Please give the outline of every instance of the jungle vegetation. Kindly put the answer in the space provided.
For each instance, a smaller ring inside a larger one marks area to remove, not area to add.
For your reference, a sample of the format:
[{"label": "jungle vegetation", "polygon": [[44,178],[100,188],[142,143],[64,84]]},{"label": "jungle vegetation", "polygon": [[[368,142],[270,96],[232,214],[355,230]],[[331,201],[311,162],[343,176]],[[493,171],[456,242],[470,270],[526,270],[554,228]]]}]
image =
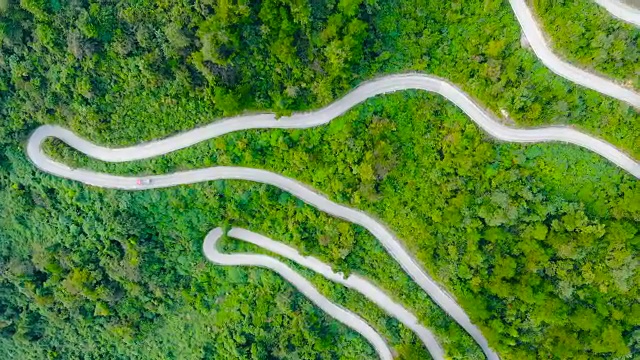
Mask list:
[{"label": "jungle vegetation", "polygon": [[[500,0],[408,1],[383,0],[269,1],[121,1],[116,3],[87,1],[3,0],[0,9],[0,112],[6,124],[2,139],[15,133],[23,137],[36,123],[60,123],[100,143],[123,144],[160,137],[245,110],[271,110],[282,113],[325,105],[363,81],[384,73],[421,71],[448,79],[499,115],[504,109],[518,125],[571,124],[604,138],[640,157],[640,115],[630,106],[581,88],[550,73],[520,41],[521,30],[509,5]],[[637,78],[637,72],[627,76]]]},{"label": "jungle vegetation", "polygon": [[[277,188],[243,182],[222,181],[144,192],[126,192],[92,188],[40,173],[29,162],[23,149],[27,136],[38,124],[59,123],[100,144],[125,145],[161,137],[243,111],[270,110],[282,114],[326,105],[361,82],[381,74],[417,70],[449,79],[495,113],[505,110],[516,125],[570,124],[608,140],[640,158],[640,117],[635,109],[552,75],[520,42],[520,29],[507,3],[497,0],[436,2],[432,1],[349,0],[335,1],[88,1],[0,0],[0,349],[12,358],[133,358],[346,359],[375,358],[375,353],[363,339],[321,312],[283,280],[266,269],[216,267],[204,261],[200,248],[204,235],[214,226],[241,226],[277,239],[332,264],[339,271],[363,273],[416,313],[435,332],[453,359],[483,358],[474,342],[419,290],[365,230],[322,214]],[[370,100],[325,127],[303,130],[260,130],[230,134],[160,158],[116,165],[92,161],[53,141],[46,146],[66,163],[115,173],[145,174],[229,164],[265,168],[307,183],[335,200],[365,210],[383,220],[437,280],[455,295],[504,359],[631,358],[640,355],[639,252],[640,191],[638,181],[592,153],[564,144],[516,145],[492,141],[455,107],[436,95],[407,91]],[[364,317],[387,338],[402,359],[429,357],[412,333],[358,295],[303,271],[327,296]],[[602,71],[625,73],[608,57],[600,61]],[[257,250],[228,238],[228,251]]]},{"label": "jungle vegetation", "polygon": [[[88,159],[60,143],[49,143],[50,152],[69,165],[118,174],[160,174],[205,166],[238,165],[267,169],[303,181],[338,201],[374,214],[390,226],[435,277],[457,296],[472,317],[497,344],[502,357],[517,359],[548,357],[573,358],[621,357],[637,352],[638,325],[634,315],[638,310],[638,221],[640,217],[640,191],[636,179],[591,152],[562,144],[521,145],[500,143],[488,139],[460,110],[439,97],[418,92],[404,92],[369,101],[326,126],[304,130],[256,130],[230,134],[160,158],[123,164],[108,164]],[[285,193],[277,197],[280,204],[269,205],[269,195],[245,196],[246,209],[237,213],[231,224],[267,234],[332,264],[338,270],[364,273],[393,294],[404,293],[397,285],[398,273],[379,267],[375,242],[351,237],[338,226],[310,228],[310,218],[299,218],[290,207],[280,207],[292,199]],[[274,219],[274,208],[286,215],[280,225]],[[263,217],[266,223],[258,225],[252,222]],[[353,255],[362,248],[364,255]]]},{"label": "jungle vegetation", "polygon": [[556,52],[580,67],[592,69],[607,76],[612,77],[627,85],[636,89],[640,89],[640,29],[615,18],[603,8],[594,2],[587,0],[571,0],[563,1],[541,0],[535,0],[531,2]]}]

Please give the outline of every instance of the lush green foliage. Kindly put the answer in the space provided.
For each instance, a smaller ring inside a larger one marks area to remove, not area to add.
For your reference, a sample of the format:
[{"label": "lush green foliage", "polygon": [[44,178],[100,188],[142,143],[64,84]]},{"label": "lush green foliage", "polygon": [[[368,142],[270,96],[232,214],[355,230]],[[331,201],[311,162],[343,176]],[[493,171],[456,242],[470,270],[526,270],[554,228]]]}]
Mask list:
[{"label": "lush green foliage", "polygon": [[[555,77],[520,45],[520,30],[506,2],[495,0],[455,1],[245,1],[240,2],[77,2],[0,1],[0,251],[0,348],[14,358],[76,357],[119,358],[355,358],[375,356],[366,341],[324,315],[277,276],[266,270],[216,267],[203,261],[200,249],[203,236],[214,225],[243,226],[288,243],[343,270],[364,273],[413,310],[438,335],[453,358],[480,358],[478,347],[415,286],[369,234],[355,226],[333,219],[270,187],[227,181],[136,193],[94,189],[39,173],[26,160],[22,142],[38,123],[61,123],[97,142],[120,144],[159,137],[247,109],[272,109],[281,113],[327,104],[359,82],[380,73],[420,70],[450,79],[496,113],[505,109],[519,125],[572,124],[604,137],[640,157],[640,116],[631,108]],[[554,144],[523,146],[490,142],[459,110],[435,96],[410,92],[369,101],[326,127],[296,131],[264,130],[231,134],[161,158],[121,165],[99,164],[56,144],[50,148],[67,162],[115,173],[157,173],[222,164],[240,164],[273,170],[308,183],[336,200],[368,211],[384,220],[433,275],[457,296],[504,358],[619,358],[639,356],[638,262],[640,207],[639,183],[593,154],[569,146]],[[427,356],[413,334],[357,295],[306,272],[328,297],[359,313],[380,330],[404,359]],[[230,240],[228,246],[249,249]]]},{"label": "lush green foliage", "polygon": [[[211,227],[224,222],[242,198],[237,194],[248,194],[256,190],[237,184],[227,190],[236,197],[229,209],[205,194],[212,192],[205,185],[198,189],[178,189],[167,192],[133,194],[110,191],[97,191],[41,175],[31,169],[20,154],[2,163],[15,171],[10,178],[2,176],[2,205],[2,304],[0,346],[4,355],[16,359],[69,358],[119,358],[162,359],[239,358],[262,359],[271,357],[295,359],[375,357],[367,343],[324,315],[276,275],[265,270],[214,267],[204,261],[200,249],[204,233]],[[389,330],[386,335],[397,342],[412,335],[405,330],[399,334],[396,325],[374,311],[368,317]],[[347,305],[365,306],[360,299],[353,300],[346,293]],[[414,339],[403,341],[410,350]]]},{"label": "lush green foliage", "polygon": [[427,72],[451,80],[499,115],[503,109],[520,125],[572,124],[604,137],[640,158],[640,115],[629,106],[576,86],[554,75],[537,61],[533,53],[520,45],[520,28],[508,4],[500,0],[442,1],[411,0],[405,1],[384,0],[219,2],[158,1],[68,4],[64,2],[24,1],[19,4],[11,0],[0,11],[0,34],[2,45],[0,56],[0,113],[10,130],[23,132],[33,123],[62,123],[97,141],[111,143],[128,143],[153,138],[206,123],[224,114],[232,114],[242,109],[271,109],[281,112],[324,105],[362,81],[381,73],[415,70]]},{"label": "lush green foliage", "polygon": [[640,29],[624,22],[614,18],[604,9],[591,0],[566,0],[562,1],[546,0],[533,0],[532,3],[545,30],[551,39],[554,49],[568,59],[585,68],[592,68],[604,74],[618,79],[630,86],[640,90]]},{"label": "lush green foliage", "polygon": [[[489,142],[456,107],[432,96],[411,94],[387,96],[386,100],[374,100],[325,127],[307,130],[261,130],[232,134],[156,159],[125,164],[105,164],[81,157],[62,145],[53,147],[66,163],[112,173],[162,173],[206,165],[239,165],[264,168],[302,180],[337,200],[371,212],[390,225],[431,272],[454,293],[507,358],[592,358],[627,355],[632,350],[637,353],[638,324],[635,315],[640,309],[637,304],[639,279],[637,253],[639,249],[640,191],[637,181],[598,156],[570,146],[549,144],[526,146]],[[273,220],[258,226],[236,218],[232,222],[265,233],[334,264],[339,269],[360,271],[377,280],[383,287],[397,293],[397,272],[372,271],[380,261],[370,249],[377,248],[332,224],[309,228],[315,221],[298,217],[291,207],[283,207],[289,221],[276,225]],[[275,216],[268,210],[268,196],[246,198],[245,214],[249,219]],[[284,204],[290,199],[285,193],[277,198]],[[363,247],[365,256],[351,255]]]}]

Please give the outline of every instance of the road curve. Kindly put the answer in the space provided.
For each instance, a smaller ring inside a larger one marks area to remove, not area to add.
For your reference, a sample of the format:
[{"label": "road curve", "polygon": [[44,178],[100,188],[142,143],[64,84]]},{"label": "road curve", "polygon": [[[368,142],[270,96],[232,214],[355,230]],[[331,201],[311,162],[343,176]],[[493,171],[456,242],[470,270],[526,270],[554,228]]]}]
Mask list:
[{"label": "road curve", "polygon": [[640,164],[630,157],[609,143],[566,126],[555,126],[531,129],[519,129],[502,125],[499,120],[478,106],[468,95],[452,84],[439,78],[423,74],[409,73],[381,77],[364,83],[340,99],[320,110],[296,114],[278,119],[272,114],[262,114],[246,115],[223,119],[202,127],[167,138],[130,147],[116,148],[103,147],[92,143],[59,126],[45,125],[36,129],[29,139],[27,150],[30,159],[41,169],[56,175],[84,182],[92,185],[128,189],[137,189],[134,179],[118,183],[102,180],[100,175],[92,172],[81,176],[82,170],[69,171],[68,167],[53,161],[41,152],[40,143],[49,137],[56,137],[77,150],[93,158],[109,162],[123,162],[150,158],[188,147],[197,143],[225,134],[237,131],[251,129],[283,128],[290,129],[309,128],[325,124],[343,114],[356,105],[376,95],[403,90],[415,89],[438,93],[456,105],[480,127],[496,139],[511,142],[525,143],[555,141],[569,143],[580,146],[599,154],[636,177],[640,179]]},{"label": "road curve", "polygon": [[215,228],[206,235],[203,245],[203,251],[206,257],[210,262],[221,265],[242,266],[258,266],[268,268],[278,273],[294,286],[303,294],[320,308],[337,320],[359,333],[371,343],[382,360],[393,360],[392,352],[382,337],[361,318],[357,315],[335,304],[318,292],[310,282],[298,273],[281,262],[269,256],[256,254],[228,254],[220,253],[217,249],[217,241],[222,237],[223,233],[222,228]]},{"label": "road curve", "polygon": [[239,130],[262,128],[306,128],[325,124],[357,104],[375,95],[409,89],[418,89],[439,93],[457,105],[486,132],[500,140],[520,142],[560,141],[578,145],[598,153],[640,179],[640,165],[610,144],[567,127],[552,127],[533,129],[516,129],[504,126],[477,105],[462,91],[445,81],[431,76],[418,74],[404,74],[384,77],[363,84],[341,99],[318,111],[298,114],[278,119],[272,114],[250,115],[224,119],[215,123],[168,138],[131,147],[114,149],[98,146],[61,127],[46,125],[37,128],[29,139],[27,146],[28,156],[36,167],[50,174],[100,187],[133,190],[168,187],[199,182],[224,179],[239,179],[268,184],[288,192],[320,210],[364,227],[378,239],[385,248],[421,288],[477,341],[489,359],[498,359],[479,329],[473,324],[463,310],[448,293],[439,287],[436,283],[415,261],[386,227],[363,212],[335,203],[312,189],[292,179],[264,170],[236,167],[216,167],[148,177],[153,182],[144,186],[137,185],[135,177],[118,176],[90,171],[85,169],[73,169],[50,158],[42,150],[42,142],[49,137],[58,138],[77,150],[93,158],[113,162],[121,162],[148,158],[168,153],[220,135]]},{"label": "road curve", "polygon": [[553,53],[552,50],[545,40],[544,35],[540,27],[537,23],[531,11],[524,0],[509,0],[517,19],[521,26],[527,40],[536,55],[542,62],[547,67],[553,72],[560,76],[585,87],[620,100],[640,109],[640,94],[624,87],[604,77],[598,76],[569,64]]},{"label": "road curve", "polygon": [[[444,352],[432,332],[420,324],[418,318],[402,306],[394,301],[385,293],[373,284],[360,276],[353,274],[346,278],[342,273],[335,273],[330,266],[311,256],[302,256],[295,249],[256,233],[240,228],[232,228],[227,235],[261,247],[295,262],[320,274],[329,280],[339,283],[360,293],[416,333],[435,360],[444,360]],[[207,258],[211,258],[206,251],[218,252],[207,245],[204,250]]]},{"label": "road curve", "polygon": [[621,20],[629,23],[636,26],[640,27],[640,9],[634,7],[624,3],[617,0],[593,0],[605,9],[615,17]]}]

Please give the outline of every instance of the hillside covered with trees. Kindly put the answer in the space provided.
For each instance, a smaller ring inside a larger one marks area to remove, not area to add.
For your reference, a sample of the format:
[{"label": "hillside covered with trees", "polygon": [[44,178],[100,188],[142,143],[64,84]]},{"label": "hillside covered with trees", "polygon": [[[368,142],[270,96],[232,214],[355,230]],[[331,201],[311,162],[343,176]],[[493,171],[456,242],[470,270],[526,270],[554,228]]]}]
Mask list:
[{"label": "hillside covered with trees", "polygon": [[579,66],[595,70],[607,76],[612,77],[636,89],[640,89],[640,29],[615,18],[603,8],[592,1],[586,0],[555,1],[551,0],[535,0],[531,2],[556,51]]},{"label": "hillside covered with trees", "polygon": [[520,41],[520,28],[508,4],[500,0],[483,0],[443,2],[419,0],[405,1],[375,0],[289,2],[285,1],[237,2],[222,1],[176,2],[58,2],[5,0],[0,8],[0,35],[3,49],[0,61],[0,110],[9,130],[23,135],[37,123],[61,123],[98,142],[121,144],[159,137],[247,109],[268,109],[281,113],[325,105],[363,81],[380,74],[403,71],[421,71],[449,79],[499,115],[504,108],[512,120],[521,125],[572,124],[602,137],[636,155],[640,155],[640,115],[629,106],[576,86],[550,73]]},{"label": "hillside covered with trees", "polygon": [[[218,267],[205,262],[200,249],[204,235],[214,226],[241,226],[282,241],[333,265],[339,271],[362,273],[416,313],[436,334],[452,359],[483,359],[479,347],[410,280],[370,234],[357,226],[326,216],[276,188],[239,181],[220,181],[152,191],[130,192],[99,189],[52,177],[35,170],[23,150],[27,136],[38,124],[59,123],[100,144],[129,144],[161,137],[243,111],[273,110],[281,114],[326,105],[362,81],[387,72],[422,71],[449,79],[495,113],[505,110],[516,125],[573,124],[640,157],[640,116],[636,110],[552,75],[520,42],[520,29],[507,3],[499,0],[455,1],[268,1],[128,2],[0,0],[0,349],[14,359],[125,358],[351,359],[376,358],[372,348],[359,336],[322,313],[281,278],[265,269]],[[503,359],[632,358],[640,356],[639,250],[640,192],[638,181],[592,153],[564,144],[516,145],[492,141],[454,106],[436,95],[407,91],[370,100],[325,127],[303,130],[259,130],[230,134],[160,158],[126,164],[104,164],[84,157],[55,141],[47,144],[48,151],[71,165],[124,174],[166,173],[191,168],[231,164],[273,170],[307,183],[335,200],[366,211],[384,221],[435,278],[455,295]],[[429,358],[414,334],[355,293],[301,270],[328,297],[362,316],[387,338],[401,359]],[[229,238],[224,243],[228,251],[256,251]],[[625,73],[610,56],[601,58],[600,67]]]}]

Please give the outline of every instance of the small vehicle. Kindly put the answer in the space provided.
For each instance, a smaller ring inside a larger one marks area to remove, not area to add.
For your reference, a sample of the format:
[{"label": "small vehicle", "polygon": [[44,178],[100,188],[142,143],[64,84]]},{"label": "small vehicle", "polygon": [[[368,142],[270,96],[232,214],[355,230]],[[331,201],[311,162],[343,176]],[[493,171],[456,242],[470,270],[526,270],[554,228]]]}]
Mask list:
[{"label": "small vehicle", "polygon": [[137,179],[136,181],[137,185],[147,185],[151,184],[152,180],[147,178],[148,179]]}]

